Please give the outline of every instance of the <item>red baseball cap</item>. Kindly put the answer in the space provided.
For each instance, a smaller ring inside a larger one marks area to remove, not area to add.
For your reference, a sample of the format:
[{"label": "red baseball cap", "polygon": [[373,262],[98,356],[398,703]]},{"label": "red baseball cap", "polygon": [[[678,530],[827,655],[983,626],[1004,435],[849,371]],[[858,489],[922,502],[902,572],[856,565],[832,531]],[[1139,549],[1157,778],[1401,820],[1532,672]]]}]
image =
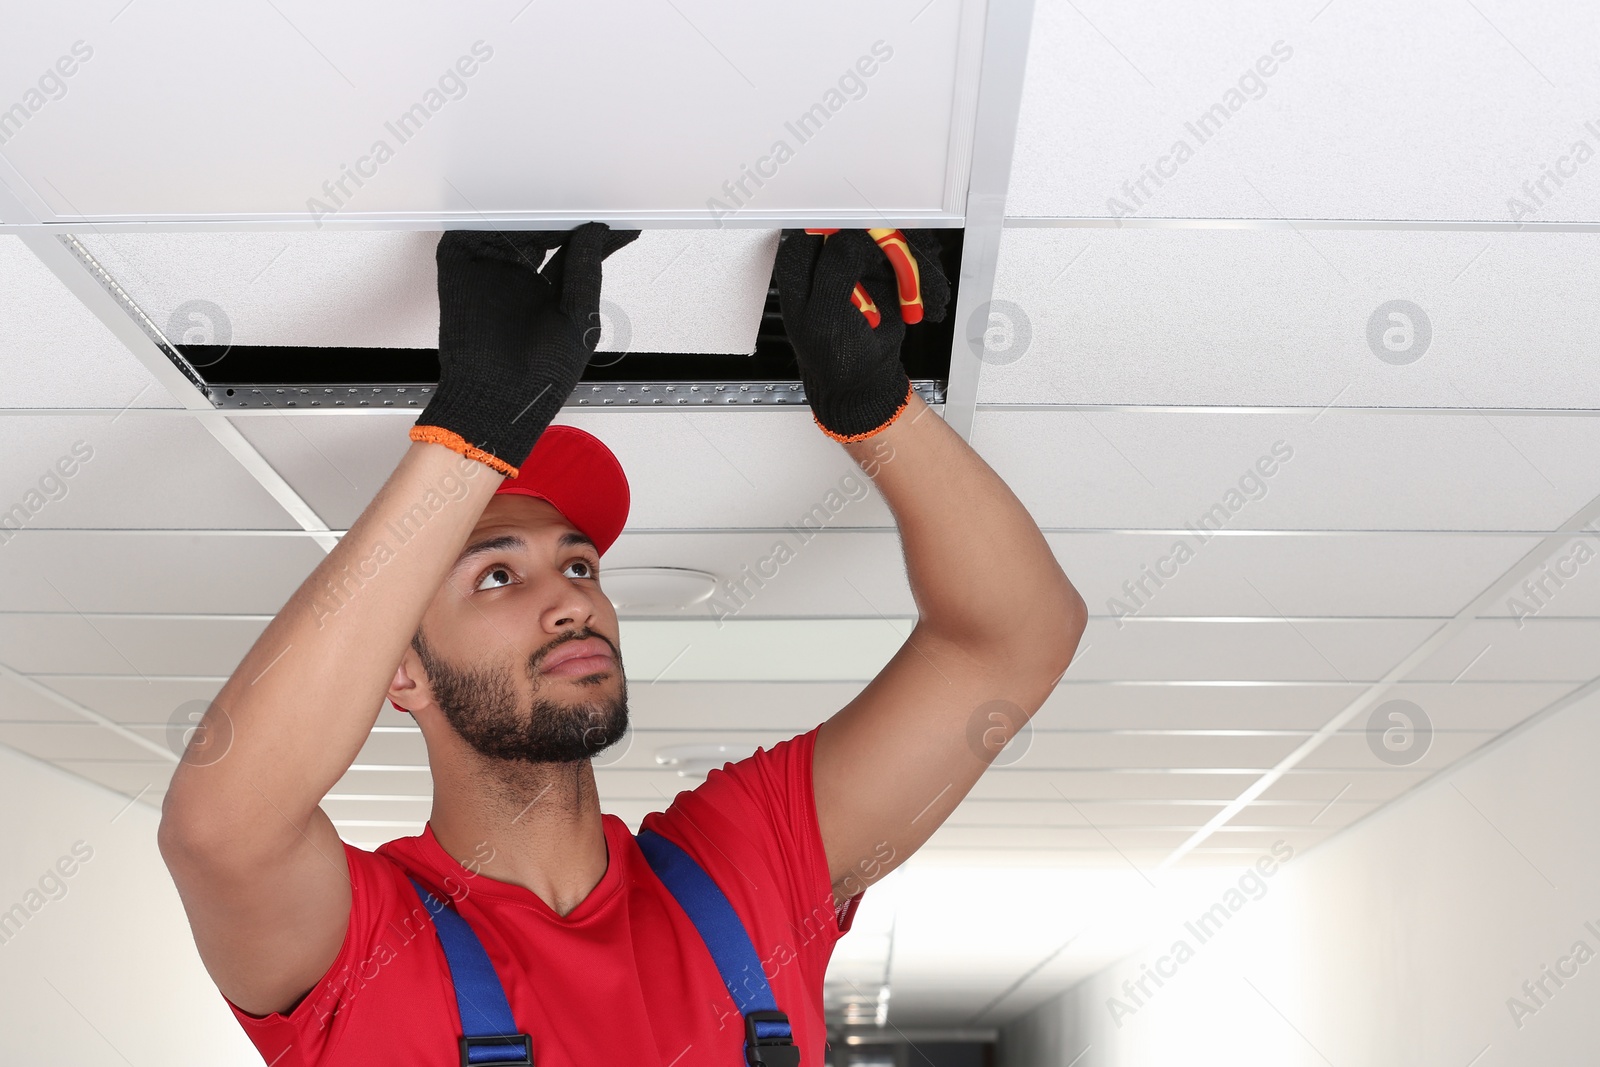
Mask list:
[{"label": "red baseball cap", "polygon": [[527,459],[519,466],[517,478],[507,478],[494,494],[518,494],[548,501],[574,526],[592,540],[601,555],[616,541],[625,524],[631,501],[628,482],[619,461],[605,444],[588,432],[572,426],[552,425],[543,432]]},{"label": "red baseball cap", "polygon": [[[572,426],[551,425],[542,434],[527,459],[520,465],[517,478],[506,478],[494,495],[515,494],[546,500],[559,511],[568,522],[591,539],[602,556],[621,534],[631,505],[630,489],[622,467],[612,451],[594,435]],[[405,714],[409,712],[390,701],[392,707]]]}]

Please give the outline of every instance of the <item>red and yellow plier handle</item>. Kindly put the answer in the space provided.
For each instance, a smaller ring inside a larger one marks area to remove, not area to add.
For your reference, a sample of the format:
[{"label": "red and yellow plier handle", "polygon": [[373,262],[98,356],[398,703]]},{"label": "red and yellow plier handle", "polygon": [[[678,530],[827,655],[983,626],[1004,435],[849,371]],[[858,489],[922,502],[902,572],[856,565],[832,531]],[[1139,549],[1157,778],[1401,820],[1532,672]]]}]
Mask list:
[{"label": "red and yellow plier handle", "polygon": [[[909,325],[920,322],[923,317],[923,303],[921,295],[919,268],[903,234],[896,228],[871,228],[866,231],[884,252],[895,270],[902,321]],[[859,281],[852,291],[852,302],[866,318],[870,327],[875,329],[881,321],[881,312]],[[827,236],[838,232],[838,228],[825,229],[805,229],[806,234]]]}]

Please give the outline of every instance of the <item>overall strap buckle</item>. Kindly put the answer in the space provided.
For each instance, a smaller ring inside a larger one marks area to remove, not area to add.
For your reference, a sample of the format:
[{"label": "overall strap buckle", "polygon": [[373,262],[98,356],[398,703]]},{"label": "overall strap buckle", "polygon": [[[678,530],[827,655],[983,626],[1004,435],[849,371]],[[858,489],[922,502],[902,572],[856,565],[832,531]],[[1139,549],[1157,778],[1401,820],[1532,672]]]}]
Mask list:
[{"label": "overall strap buckle", "polygon": [[530,1035],[518,1033],[508,1035],[466,1036],[460,1037],[461,1067],[474,1067],[485,1064],[515,1067],[533,1067]]},{"label": "overall strap buckle", "polygon": [[800,1049],[793,1043],[792,1030],[786,1015],[779,1010],[758,1010],[744,1014],[746,1037],[745,1052],[746,1062],[754,1067],[801,1067]]}]

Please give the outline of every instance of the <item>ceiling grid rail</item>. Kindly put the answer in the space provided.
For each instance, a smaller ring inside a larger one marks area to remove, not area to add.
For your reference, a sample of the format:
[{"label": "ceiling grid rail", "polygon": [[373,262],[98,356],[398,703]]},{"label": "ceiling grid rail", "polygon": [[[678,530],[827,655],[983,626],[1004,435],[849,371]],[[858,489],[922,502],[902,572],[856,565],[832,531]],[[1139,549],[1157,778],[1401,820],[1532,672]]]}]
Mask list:
[{"label": "ceiling grid rail", "polygon": [[[179,402],[182,412],[194,417],[269,495],[327,552],[339,541],[309,504],[223,414],[219,413],[202,391],[203,383],[157,326],[107,270],[70,234],[49,234],[35,224],[21,227],[19,237],[40,261],[128,350],[163,388]],[[0,218],[32,220],[36,217],[0,176]]]}]

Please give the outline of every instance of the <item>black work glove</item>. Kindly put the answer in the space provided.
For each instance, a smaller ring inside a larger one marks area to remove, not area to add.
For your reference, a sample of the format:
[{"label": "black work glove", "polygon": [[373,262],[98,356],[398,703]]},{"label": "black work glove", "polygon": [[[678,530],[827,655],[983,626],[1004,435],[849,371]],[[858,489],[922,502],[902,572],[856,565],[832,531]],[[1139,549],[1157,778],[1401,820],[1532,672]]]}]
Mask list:
[{"label": "black work glove", "polygon": [[[794,228],[783,232],[775,269],[783,320],[798,360],[803,385],[816,422],[830,436],[842,441],[864,440],[892,423],[908,402],[912,387],[899,358],[906,327],[901,315],[895,273],[886,255],[864,230],[841,230],[826,238]],[[925,320],[941,321],[945,314],[951,291],[939,261],[937,236],[930,230],[902,230],[919,268]],[[850,296],[858,281],[876,306],[881,319],[874,329]]]},{"label": "black work glove", "polygon": [[[443,444],[512,478],[576,386],[601,334],[599,311],[603,259],[637,238],[640,231],[611,231],[604,223],[590,222],[569,231],[446,231],[436,249],[440,311],[440,385],[410,432],[411,439]],[[539,267],[550,249],[557,250],[541,272]]]}]

